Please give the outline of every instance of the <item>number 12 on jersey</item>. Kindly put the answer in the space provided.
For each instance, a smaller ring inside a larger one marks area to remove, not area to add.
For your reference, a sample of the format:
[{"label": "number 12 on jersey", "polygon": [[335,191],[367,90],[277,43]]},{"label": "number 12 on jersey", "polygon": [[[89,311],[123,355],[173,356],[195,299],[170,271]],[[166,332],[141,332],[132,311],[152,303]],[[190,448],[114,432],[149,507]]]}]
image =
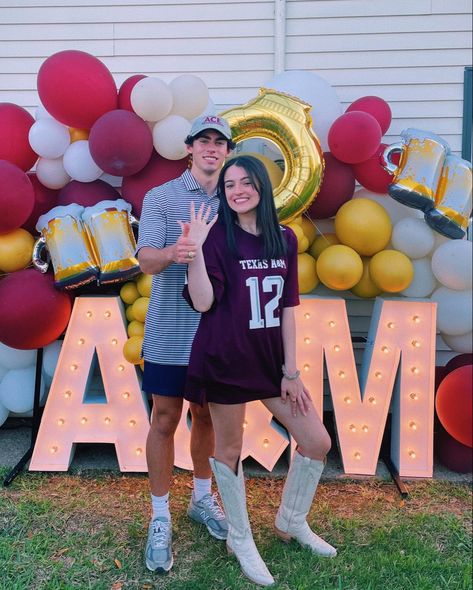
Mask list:
[{"label": "number 12 on jersey", "polygon": [[282,276],[275,275],[273,276],[266,276],[262,281],[262,286],[263,292],[268,293],[273,292],[275,287],[275,295],[265,304],[263,311],[261,308],[259,277],[249,277],[246,281],[246,285],[249,289],[250,293],[251,317],[249,323],[249,328],[254,329],[276,327],[280,325],[280,318],[273,314],[278,307],[279,301],[282,295],[284,284],[284,280]]}]

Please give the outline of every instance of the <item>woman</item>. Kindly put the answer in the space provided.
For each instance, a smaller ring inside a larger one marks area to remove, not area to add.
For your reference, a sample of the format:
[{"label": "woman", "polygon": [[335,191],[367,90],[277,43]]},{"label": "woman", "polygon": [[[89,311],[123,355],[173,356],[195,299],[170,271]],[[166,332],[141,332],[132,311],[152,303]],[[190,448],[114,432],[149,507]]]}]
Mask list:
[{"label": "woman", "polygon": [[208,401],[216,438],[215,458],[210,460],[227,516],[229,527],[227,547],[238,559],[244,574],[255,583],[265,586],[275,582],[254,545],[247,513],[244,482],[240,459],[246,401],[260,400],[287,429],[298,444],[284,487],[281,504],[276,519],[276,532],[285,542],[294,538],[315,553],[326,556],[336,556],[336,550],[311,531],[306,520],[330,444],[330,439],[301,380],[296,361],[294,306],[299,303],[297,279],[297,241],[292,230],[279,226],[270,181],[264,165],[252,156],[239,156],[228,161],[220,173],[219,186],[221,197],[219,216],[208,222],[210,210],[191,208],[190,223],[181,223],[182,232],[195,242],[195,249],[189,252],[188,283],[184,294],[193,307],[203,315],[193,344],[187,378],[186,399],[199,402]]}]

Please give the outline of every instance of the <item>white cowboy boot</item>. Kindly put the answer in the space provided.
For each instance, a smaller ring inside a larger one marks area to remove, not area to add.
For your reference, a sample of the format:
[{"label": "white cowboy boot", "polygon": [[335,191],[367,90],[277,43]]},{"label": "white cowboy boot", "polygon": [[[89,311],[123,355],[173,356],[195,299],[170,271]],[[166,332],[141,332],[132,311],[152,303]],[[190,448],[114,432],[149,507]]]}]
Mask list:
[{"label": "white cowboy boot", "polygon": [[228,552],[235,555],[239,562],[244,575],[256,584],[267,586],[274,584],[274,580],[261,557],[257,549],[253,539],[247,512],[246,504],[245,487],[241,463],[238,464],[238,476],[225,464],[210,458],[210,463],[217,482],[220,494],[225,510],[229,529],[226,542]]},{"label": "white cowboy boot", "polygon": [[322,539],[311,530],[306,520],[324,465],[323,461],[303,457],[297,450],[294,454],[283,490],[282,501],[277,514],[275,524],[277,535],[287,542],[294,538],[302,545],[311,549],[314,553],[328,557],[334,557],[337,553],[336,549]]}]

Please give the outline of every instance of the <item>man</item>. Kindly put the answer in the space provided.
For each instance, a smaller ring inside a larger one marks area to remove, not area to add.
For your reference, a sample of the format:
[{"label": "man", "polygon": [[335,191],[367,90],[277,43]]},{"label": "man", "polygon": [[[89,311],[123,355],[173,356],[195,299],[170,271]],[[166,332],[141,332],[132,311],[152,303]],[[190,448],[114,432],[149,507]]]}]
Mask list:
[{"label": "man", "polygon": [[[143,391],[152,394],[153,408],[147,443],[147,460],[151,489],[153,513],[149,528],[145,556],[147,568],[152,571],[167,572],[173,566],[172,545],[172,528],[169,507],[169,491],[174,461],[174,435],[182,413],[184,389],[191,346],[201,316],[189,307],[182,295],[187,266],[195,254],[195,243],[183,234],[177,221],[188,219],[192,200],[197,210],[202,203],[211,207],[214,214],[218,208],[217,183],[219,172],[234,146],[229,125],[224,119],[216,116],[204,116],[196,119],[186,140],[187,150],[192,160],[191,168],[183,173],[180,177],[153,189],[145,196],[139,230],[137,254],[142,272],[153,275],[151,298],[145,326]],[[228,528],[224,514],[211,490],[211,472],[209,460],[214,450],[214,434],[208,407],[190,403],[192,422],[190,450],[194,468],[194,487],[188,510],[188,516],[207,527],[211,535],[219,539],[226,539]]]}]

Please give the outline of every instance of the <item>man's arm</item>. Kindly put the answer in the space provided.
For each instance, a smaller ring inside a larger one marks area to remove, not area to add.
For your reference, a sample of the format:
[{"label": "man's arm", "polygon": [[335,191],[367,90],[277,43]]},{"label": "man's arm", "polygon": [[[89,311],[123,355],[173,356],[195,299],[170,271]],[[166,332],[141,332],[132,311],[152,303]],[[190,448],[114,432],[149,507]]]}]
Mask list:
[{"label": "man's arm", "polygon": [[164,270],[172,263],[180,263],[187,264],[190,260],[188,255],[190,251],[194,255],[196,250],[196,245],[195,241],[185,236],[181,235],[176,243],[160,249],[148,246],[143,246],[139,251],[137,256],[141,270],[147,274],[158,274]]}]

